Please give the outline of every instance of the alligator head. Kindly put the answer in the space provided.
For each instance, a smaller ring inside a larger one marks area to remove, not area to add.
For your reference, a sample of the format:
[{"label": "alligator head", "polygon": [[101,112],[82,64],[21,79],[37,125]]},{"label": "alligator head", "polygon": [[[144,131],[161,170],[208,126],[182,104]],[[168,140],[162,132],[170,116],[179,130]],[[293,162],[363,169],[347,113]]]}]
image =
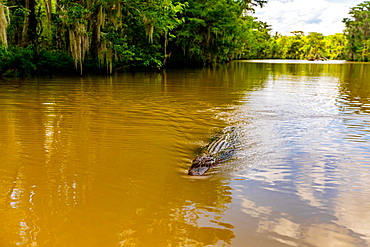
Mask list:
[{"label": "alligator head", "polygon": [[213,166],[217,163],[216,162],[215,160],[212,156],[208,156],[204,154],[201,156],[199,156],[193,160],[192,164],[189,170],[188,175],[196,176],[200,176],[204,174],[206,172]]}]

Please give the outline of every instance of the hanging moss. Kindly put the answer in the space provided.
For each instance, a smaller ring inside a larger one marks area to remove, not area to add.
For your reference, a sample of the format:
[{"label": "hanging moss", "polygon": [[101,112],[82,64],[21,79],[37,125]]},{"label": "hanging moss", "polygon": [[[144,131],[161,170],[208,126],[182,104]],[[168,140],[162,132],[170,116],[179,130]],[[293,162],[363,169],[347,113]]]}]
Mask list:
[{"label": "hanging moss", "polygon": [[83,64],[85,57],[86,54],[89,49],[90,44],[90,40],[88,34],[87,35],[85,25],[81,24],[74,28],[74,29],[70,28],[69,31],[69,50],[71,54],[75,64],[75,68],[80,70],[81,76],[83,72]]},{"label": "hanging moss", "polygon": [[[98,8],[96,19],[96,25],[94,26],[95,30],[92,31],[96,33],[97,37],[96,43],[97,42],[98,43],[97,52],[97,56],[99,61],[99,65],[102,66],[102,65],[106,65],[108,75],[109,74],[111,74],[113,70],[113,52],[111,46],[111,42],[107,41],[105,37],[104,33],[101,32],[101,29],[104,28],[106,15],[105,11],[103,11],[103,7],[101,4]],[[117,5],[113,4],[111,9],[114,10],[116,6]],[[113,18],[116,16],[112,14]],[[119,22],[114,22],[117,23]]]},{"label": "hanging moss", "polygon": [[89,29],[89,18],[91,18],[91,11],[80,4],[75,3],[70,6],[68,5],[60,5],[61,10],[60,14],[62,23],[61,27],[62,33],[66,31],[68,38],[68,50],[70,54],[74,61],[75,67],[77,69],[79,69],[81,74],[83,73],[83,64],[90,47],[91,37],[91,33]]},{"label": "hanging moss", "polygon": [[154,26],[153,21],[148,18],[144,15],[143,14],[142,18],[144,25],[144,29],[145,27],[146,34],[148,37],[149,42],[152,43],[153,43]]},{"label": "hanging moss", "polygon": [[10,20],[9,19],[9,9],[0,2],[0,41],[2,45],[6,47],[8,46],[7,35],[6,29]]}]

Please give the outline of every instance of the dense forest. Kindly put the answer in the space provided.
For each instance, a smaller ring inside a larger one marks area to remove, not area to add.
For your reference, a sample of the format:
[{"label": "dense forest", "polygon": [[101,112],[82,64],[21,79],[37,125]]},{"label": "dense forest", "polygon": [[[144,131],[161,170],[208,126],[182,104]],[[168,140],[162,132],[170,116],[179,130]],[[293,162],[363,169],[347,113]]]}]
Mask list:
[{"label": "dense forest", "polygon": [[209,65],[239,59],[266,58],[301,59],[343,59],[361,61],[369,61],[370,31],[370,2],[365,2],[349,10],[349,17],[343,20],[346,26],[344,33],[327,36],[313,32],[306,35],[300,31],[292,32],[291,37],[272,33],[269,25],[252,16],[254,9],[265,6],[267,0],[151,0],[147,1],[129,0],[0,0],[0,76],[18,76],[76,71],[81,74],[86,71],[101,71],[109,74],[116,70],[142,68],[153,68],[157,69],[169,66]]}]

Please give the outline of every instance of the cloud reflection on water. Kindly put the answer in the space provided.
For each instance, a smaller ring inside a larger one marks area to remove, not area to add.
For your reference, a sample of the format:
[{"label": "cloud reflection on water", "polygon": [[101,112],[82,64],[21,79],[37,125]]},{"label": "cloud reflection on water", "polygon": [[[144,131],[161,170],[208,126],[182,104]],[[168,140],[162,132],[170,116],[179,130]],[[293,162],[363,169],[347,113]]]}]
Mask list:
[{"label": "cloud reflection on water", "polygon": [[[306,76],[276,75],[280,70],[270,70],[271,75],[262,90],[248,93],[243,103],[236,112],[235,119],[248,119],[244,125],[244,133],[240,136],[247,138],[241,143],[249,143],[239,149],[241,160],[235,160],[239,180],[233,181],[233,187],[237,188],[236,196],[241,205],[241,210],[250,216],[258,219],[257,232],[286,245],[293,246],[311,245],[316,246],[365,246],[369,244],[370,230],[370,199],[369,176],[370,162],[368,134],[370,127],[367,123],[370,119],[368,114],[357,115],[355,108],[365,112],[370,110],[367,104],[358,104],[358,99],[343,98],[341,77],[312,74]],[[352,114],[348,115],[348,109],[352,109]],[[361,97],[369,99],[370,95]]]}]

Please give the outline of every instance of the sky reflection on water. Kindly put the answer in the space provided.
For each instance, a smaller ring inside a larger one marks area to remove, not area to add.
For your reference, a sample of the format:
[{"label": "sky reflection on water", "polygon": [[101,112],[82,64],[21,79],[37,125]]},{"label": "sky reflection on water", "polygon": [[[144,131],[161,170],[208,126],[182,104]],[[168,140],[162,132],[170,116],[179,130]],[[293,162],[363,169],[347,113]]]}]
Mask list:
[{"label": "sky reflection on water", "polygon": [[[283,245],[296,246],[369,246],[370,234],[370,189],[369,185],[370,153],[368,102],[370,95],[357,95],[353,101],[346,92],[340,91],[340,85],[346,82],[335,76],[298,76],[284,75],[274,76],[279,70],[272,70],[263,90],[252,92],[245,97],[234,119],[245,119],[244,135],[248,138],[243,143],[251,143],[240,149],[242,161],[235,160],[239,169],[232,185],[237,189],[234,198],[239,198],[242,211],[258,220],[256,233],[266,234],[268,239],[273,239]],[[242,247],[242,241],[235,241]],[[247,246],[255,246],[253,243]]]}]

